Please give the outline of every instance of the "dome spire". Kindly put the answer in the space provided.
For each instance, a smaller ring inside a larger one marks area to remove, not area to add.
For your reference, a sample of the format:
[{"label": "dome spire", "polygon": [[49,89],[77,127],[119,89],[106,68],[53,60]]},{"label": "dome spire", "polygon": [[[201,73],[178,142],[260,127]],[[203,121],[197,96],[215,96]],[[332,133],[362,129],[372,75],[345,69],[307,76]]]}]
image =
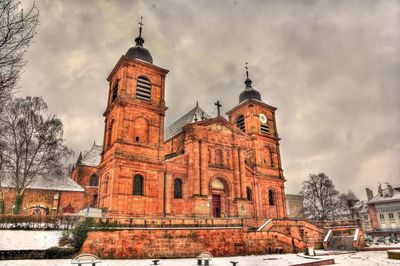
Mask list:
[{"label": "dome spire", "polygon": [[143,46],[144,40],[142,37],[143,19],[143,15],[138,23],[139,25],[139,36],[135,38],[136,45],[133,47],[129,48],[125,55],[126,56],[130,58],[137,59],[153,64],[153,60],[151,55],[149,51],[145,48]]},{"label": "dome spire", "polygon": [[246,78],[245,82],[244,82],[246,86],[244,91],[239,95],[239,103],[240,103],[248,99],[255,99],[261,101],[261,97],[260,93],[256,90],[252,88],[252,82],[249,78],[248,68],[248,64],[246,61],[245,65],[246,73]]},{"label": "dome spire", "polygon": [[246,74],[246,78],[245,82],[246,88],[251,88],[251,83],[253,82],[249,79],[248,66],[248,62],[245,63]]},{"label": "dome spire", "polygon": [[141,35],[142,35],[142,26],[144,25],[142,21],[143,20],[143,16],[141,16],[139,23],[138,21],[139,27],[139,36],[135,39],[136,45],[137,46],[143,46],[144,40]]}]

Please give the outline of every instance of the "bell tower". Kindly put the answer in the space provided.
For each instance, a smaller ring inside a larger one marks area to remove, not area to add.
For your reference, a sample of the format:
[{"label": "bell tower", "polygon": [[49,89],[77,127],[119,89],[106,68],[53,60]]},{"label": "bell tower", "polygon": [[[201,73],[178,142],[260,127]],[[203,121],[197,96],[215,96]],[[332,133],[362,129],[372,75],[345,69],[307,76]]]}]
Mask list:
[{"label": "bell tower", "polygon": [[280,179],[284,179],[281,164],[279,146],[279,138],[276,128],[275,111],[278,109],[261,101],[261,93],[252,87],[252,82],[249,77],[247,62],[245,67],[246,71],[245,89],[239,94],[239,104],[227,113],[230,122],[234,124],[240,129],[251,137],[252,154],[248,154],[247,162],[250,167],[263,174]]},{"label": "bell tower", "polygon": [[278,136],[275,117],[276,108],[261,101],[261,94],[252,87],[252,82],[249,77],[248,67],[246,62],[246,72],[245,89],[239,94],[239,104],[227,113],[230,122],[236,126],[250,137],[249,149],[245,155],[245,162],[247,171],[256,177],[254,180],[248,179],[246,184],[252,184],[252,188],[259,196],[257,205],[262,206],[259,210],[255,209],[255,213],[260,216],[275,218],[281,218],[286,217],[286,210],[284,186],[285,181],[281,164],[279,143],[280,139]]},{"label": "bell tower", "polygon": [[107,108],[104,113],[105,121],[102,161],[99,167],[101,173],[99,188],[99,208],[107,208],[109,215],[133,216],[157,215],[160,207],[156,199],[159,182],[163,177],[164,165],[164,120],[166,108],[165,101],[165,78],[168,71],[153,64],[153,59],[149,51],[143,47],[144,41],[142,34],[142,18],[139,23],[139,35],[135,40],[136,45],[130,48],[119,60],[107,78],[109,85]]}]

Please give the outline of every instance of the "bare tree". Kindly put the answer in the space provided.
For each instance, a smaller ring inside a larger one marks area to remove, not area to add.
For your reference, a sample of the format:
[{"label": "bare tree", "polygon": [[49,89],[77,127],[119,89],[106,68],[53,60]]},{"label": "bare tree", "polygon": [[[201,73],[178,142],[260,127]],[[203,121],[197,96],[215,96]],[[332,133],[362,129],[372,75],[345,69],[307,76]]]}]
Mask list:
[{"label": "bare tree", "polygon": [[41,97],[28,98],[16,98],[7,102],[0,118],[0,139],[3,144],[2,155],[3,161],[2,172],[6,172],[9,178],[11,185],[16,191],[16,193],[14,213],[18,213],[19,209],[25,189],[33,182],[36,177],[41,176],[46,177],[51,175],[56,176],[64,172],[64,167],[61,160],[70,152],[64,144],[63,137],[63,127],[62,122],[53,115],[47,114],[47,105]]},{"label": "bare tree", "polygon": [[350,190],[346,193],[341,193],[338,198],[339,200],[340,207],[338,210],[343,218],[353,219],[358,217],[355,217],[354,208],[355,204],[360,201],[359,200],[355,194],[351,191]]},{"label": "bare tree", "polygon": [[0,0],[0,83],[0,108],[4,105],[4,101],[10,98],[11,92],[15,86],[25,62],[23,56],[36,32],[36,28],[38,24],[39,12],[34,2],[30,9],[25,13],[21,7],[21,3],[13,0]]},{"label": "bare tree", "polygon": [[338,197],[339,193],[336,189],[331,179],[324,173],[319,173],[318,175],[310,174],[308,179],[303,182],[302,190],[300,192],[304,197],[304,206],[305,216],[309,219],[317,220],[319,221],[336,220],[336,215],[339,204]]}]

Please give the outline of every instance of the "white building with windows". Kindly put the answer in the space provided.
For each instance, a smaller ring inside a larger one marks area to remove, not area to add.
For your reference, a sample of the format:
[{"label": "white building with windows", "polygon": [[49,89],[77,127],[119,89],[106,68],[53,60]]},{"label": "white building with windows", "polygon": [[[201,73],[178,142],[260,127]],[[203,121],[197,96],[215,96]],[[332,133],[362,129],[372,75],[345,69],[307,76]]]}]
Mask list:
[{"label": "white building with windows", "polygon": [[378,188],[378,192],[374,197],[371,189],[366,189],[368,200],[367,205],[368,207],[368,211],[371,223],[372,231],[378,232],[382,232],[395,235],[400,235],[400,185],[394,186],[387,184],[387,186],[384,190],[380,184]]}]

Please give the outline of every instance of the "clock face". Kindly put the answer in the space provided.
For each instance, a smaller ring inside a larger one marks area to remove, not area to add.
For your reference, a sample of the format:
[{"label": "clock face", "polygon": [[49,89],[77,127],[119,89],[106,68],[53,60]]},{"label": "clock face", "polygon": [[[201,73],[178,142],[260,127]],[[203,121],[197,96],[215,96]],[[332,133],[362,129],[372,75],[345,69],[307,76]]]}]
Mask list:
[{"label": "clock face", "polygon": [[267,119],[265,115],[261,113],[259,116],[261,123],[264,123],[264,125],[267,121]]}]

